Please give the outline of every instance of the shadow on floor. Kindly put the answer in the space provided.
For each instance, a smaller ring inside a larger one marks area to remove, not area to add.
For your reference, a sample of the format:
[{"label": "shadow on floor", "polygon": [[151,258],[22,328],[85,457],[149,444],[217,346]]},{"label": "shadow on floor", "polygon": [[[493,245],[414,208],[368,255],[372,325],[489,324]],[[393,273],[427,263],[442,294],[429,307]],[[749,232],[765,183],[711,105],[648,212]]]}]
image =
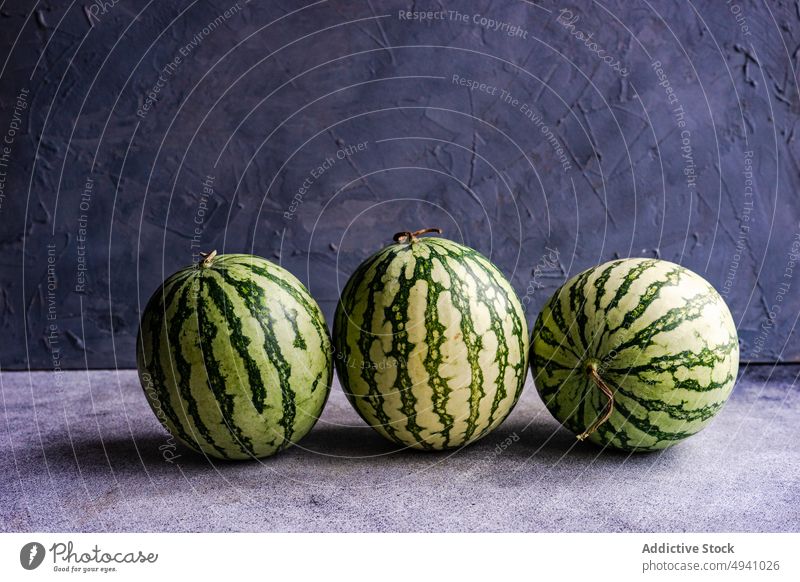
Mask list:
[{"label": "shadow on floor", "polygon": [[144,468],[150,470],[161,465],[170,466],[180,465],[201,466],[209,464],[205,458],[180,444],[165,433],[150,433],[142,435],[130,436],[104,436],[101,440],[100,435],[65,438],[44,444],[41,450],[49,463],[62,464],[68,463],[88,476],[95,473],[139,469]]},{"label": "shadow on floor", "polygon": [[484,438],[465,447],[440,451],[423,451],[402,447],[389,442],[367,426],[360,427],[328,425],[318,425],[297,447],[304,456],[320,455],[356,459],[390,456],[394,459],[430,457],[445,457],[455,454],[484,459],[488,456],[500,456],[523,461],[533,455],[550,460],[568,456],[573,460],[590,461],[599,455],[611,459],[625,460],[629,455],[608,449],[603,450],[591,444],[578,442],[573,434],[562,428],[554,426],[552,422],[533,422],[526,425],[519,423],[505,423]]},{"label": "shadow on floor", "polygon": [[413,454],[417,451],[406,449],[385,439],[368,426],[346,426],[327,423],[318,423],[309,434],[292,449],[297,449],[295,453],[307,457],[322,455],[327,456],[348,458],[352,459],[382,457],[388,455]]},{"label": "shadow on floor", "polygon": [[[413,460],[445,460],[451,456],[462,461],[504,459],[521,463],[536,460],[537,464],[553,464],[567,461],[580,464],[591,463],[602,457],[604,463],[627,463],[648,455],[633,455],[578,442],[571,433],[548,422],[544,423],[533,422],[526,425],[519,423],[506,423],[482,439],[466,447],[441,451],[421,451],[403,447],[390,442],[368,427],[319,424],[295,446],[273,457],[257,461],[263,463],[278,462],[291,464],[294,459],[306,464],[328,464],[339,460],[343,463],[355,461],[373,462],[377,465]],[[223,472],[227,466],[243,467],[247,463],[210,460],[184,446],[164,432],[150,432],[142,435],[114,436],[84,435],[80,437],[53,439],[45,443],[41,451],[55,468],[79,470],[88,475],[112,471],[127,471],[167,469],[173,467],[201,469],[212,464]]]}]

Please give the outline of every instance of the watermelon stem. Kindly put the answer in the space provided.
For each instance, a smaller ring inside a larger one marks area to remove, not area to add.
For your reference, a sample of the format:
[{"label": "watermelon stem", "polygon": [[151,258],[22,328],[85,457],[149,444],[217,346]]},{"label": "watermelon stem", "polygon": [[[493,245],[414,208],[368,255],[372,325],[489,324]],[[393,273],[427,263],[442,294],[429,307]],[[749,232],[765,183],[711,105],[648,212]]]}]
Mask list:
[{"label": "watermelon stem", "polygon": [[613,412],[614,404],[614,394],[611,388],[605,382],[599,374],[597,362],[592,361],[587,364],[586,369],[587,374],[607,397],[608,401],[604,409],[603,414],[596,419],[585,431],[577,436],[578,441],[582,441],[589,437],[594,432],[604,423],[608,420]]},{"label": "watermelon stem", "polygon": [[200,256],[204,258],[200,263],[200,268],[207,268],[211,266],[213,260],[217,254],[217,250],[212,250],[210,253],[200,252]]},{"label": "watermelon stem", "polygon": [[428,233],[434,233],[441,234],[443,229],[437,228],[425,228],[413,232],[407,231],[396,233],[393,238],[394,242],[399,243],[413,243],[417,241],[419,236]]}]

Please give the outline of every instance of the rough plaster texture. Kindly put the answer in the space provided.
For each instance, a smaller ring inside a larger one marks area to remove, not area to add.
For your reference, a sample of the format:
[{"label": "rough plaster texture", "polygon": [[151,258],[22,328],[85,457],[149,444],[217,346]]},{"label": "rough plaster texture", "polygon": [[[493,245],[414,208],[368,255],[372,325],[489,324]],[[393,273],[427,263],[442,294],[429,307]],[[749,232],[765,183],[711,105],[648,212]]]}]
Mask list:
[{"label": "rough plaster texture", "polygon": [[[744,359],[800,361],[794,329],[800,298],[789,255],[800,246],[797,73],[800,18],[796,1],[599,2],[352,2],[202,1],[92,3],[28,2],[9,0],[0,11],[0,140],[14,128],[0,202],[0,368],[131,367],[140,308],[165,276],[192,261],[196,251],[253,252],[282,263],[304,281],[330,317],[342,285],[357,264],[401,230],[435,225],[493,258],[525,300],[530,326],[546,297],[569,275],[616,256],[656,256],[682,263],[702,274],[725,293],[739,327]],[[451,10],[428,22],[404,19],[401,10]],[[578,39],[579,30],[598,43]],[[554,267],[545,259],[558,251]]]},{"label": "rough plaster texture", "polygon": [[659,454],[621,455],[579,443],[550,416],[532,386],[527,387],[515,411],[500,428],[471,447],[448,453],[400,452],[365,425],[349,405],[338,383],[318,424],[299,445],[263,462],[215,463],[173,445],[149,409],[134,372],[67,372],[58,380],[50,373],[7,372],[0,375],[6,418],[0,430],[0,528],[6,531],[637,531],[800,531],[800,475],[798,366],[751,368],[740,381],[729,402],[710,426],[687,441]]}]

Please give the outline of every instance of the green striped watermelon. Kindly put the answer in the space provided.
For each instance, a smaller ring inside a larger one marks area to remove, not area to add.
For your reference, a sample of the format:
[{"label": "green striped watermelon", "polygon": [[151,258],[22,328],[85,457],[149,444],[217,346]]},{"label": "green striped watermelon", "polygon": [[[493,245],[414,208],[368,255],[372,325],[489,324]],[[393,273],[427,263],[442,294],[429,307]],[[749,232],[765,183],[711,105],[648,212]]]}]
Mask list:
[{"label": "green striped watermelon", "polygon": [[505,419],[521,395],[527,370],[528,337],[525,317],[515,292],[499,270],[478,252],[444,238],[416,238],[421,234],[437,229],[396,234],[395,242],[363,262],[347,283],[337,308],[333,331],[338,376],[349,399],[362,418],[384,437],[404,446],[427,450],[459,447],[485,436]]},{"label": "green striped watermelon", "polygon": [[247,459],[272,455],[298,441],[313,427],[329,395],[333,369],[331,345],[322,312],[300,281],[284,269],[264,259],[250,255],[234,254],[217,256],[213,252],[196,266],[188,267],[170,276],[151,298],[143,314],[137,342],[137,360],[140,379],[151,407],[171,434],[196,451],[222,459]]},{"label": "green striped watermelon", "polygon": [[549,299],[537,320],[532,334],[531,365],[537,389],[552,415],[582,439],[628,451],[648,451],[666,448],[701,430],[722,407],[734,387],[738,366],[739,347],[735,325],[725,302],[710,284],[698,275],[678,265],[662,260],[632,258],[609,262],[587,270],[568,281]]}]

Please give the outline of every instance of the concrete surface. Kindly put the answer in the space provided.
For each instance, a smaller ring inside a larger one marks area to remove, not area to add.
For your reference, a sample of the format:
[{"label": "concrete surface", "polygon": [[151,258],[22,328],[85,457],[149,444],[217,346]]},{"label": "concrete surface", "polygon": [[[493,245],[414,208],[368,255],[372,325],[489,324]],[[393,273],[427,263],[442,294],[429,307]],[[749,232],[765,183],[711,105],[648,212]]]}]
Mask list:
[{"label": "concrete surface", "polygon": [[[797,276],[791,271],[800,243],[800,106],[797,50],[800,34],[797,2],[784,1],[476,0],[415,2],[407,0],[202,1],[8,0],[0,3],[0,142],[15,125],[0,192],[0,328],[2,369],[50,369],[57,354],[61,369],[134,367],[137,326],[144,303],[166,276],[193,261],[198,251],[253,252],[280,263],[306,283],[330,322],[342,285],[359,264],[401,230],[434,227],[492,257],[525,300],[531,327],[542,304],[567,277],[618,256],[658,256],[690,267],[723,291],[737,322],[743,357],[749,360],[800,362],[800,343],[793,316],[800,311]],[[420,22],[403,17],[407,10],[455,11],[466,17]],[[476,14],[525,34],[513,36],[474,21]],[[596,49],[622,64],[627,77],[599,59]],[[365,148],[341,160],[335,153],[359,143]],[[483,83],[494,90],[471,90],[459,80]],[[557,264],[549,268],[547,247],[559,252]],[[598,44],[591,50],[578,34]]]},{"label": "concrete surface", "polygon": [[531,385],[508,421],[481,442],[458,452],[435,454],[396,450],[363,425],[336,385],[322,419],[301,445],[262,462],[212,464],[182,448],[175,450],[146,404],[134,372],[68,372],[59,378],[43,373],[0,373],[4,417],[0,469],[0,523],[4,531],[638,531],[800,531],[800,390],[797,379],[800,367],[751,367],[714,423],[692,439],[661,454],[631,456],[599,452],[595,447],[579,444],[549,416]]}]

